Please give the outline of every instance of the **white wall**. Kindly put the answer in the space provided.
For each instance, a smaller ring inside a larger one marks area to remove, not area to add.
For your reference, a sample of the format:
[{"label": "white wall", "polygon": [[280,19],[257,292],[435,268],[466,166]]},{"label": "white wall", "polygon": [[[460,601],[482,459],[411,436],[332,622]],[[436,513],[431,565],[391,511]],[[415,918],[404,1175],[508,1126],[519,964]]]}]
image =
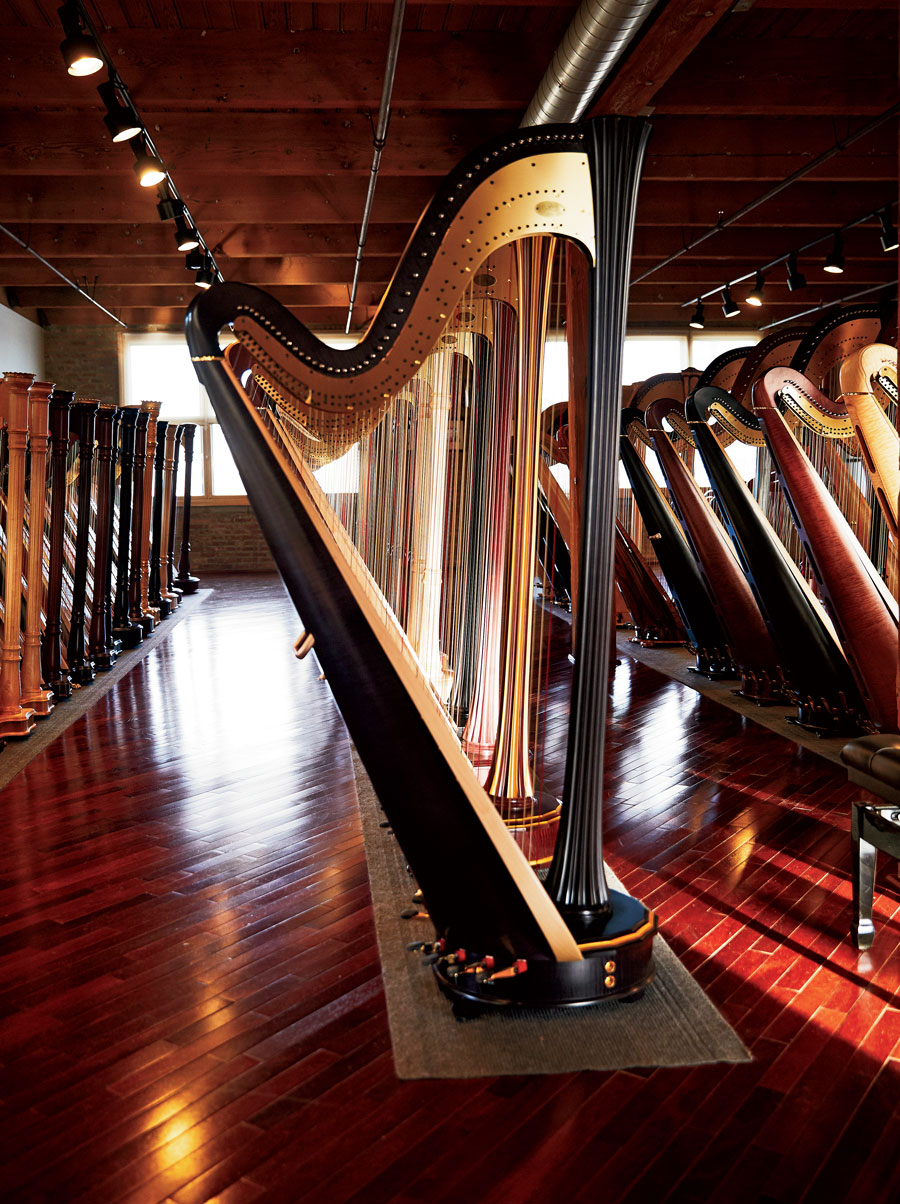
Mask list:
[{"label": "white wall", "polygon": [[33,373],[37,379],[43,379],[44,365],[44,347],[43,332],[38,325],[0,304],[0,372],[20,372]]}]

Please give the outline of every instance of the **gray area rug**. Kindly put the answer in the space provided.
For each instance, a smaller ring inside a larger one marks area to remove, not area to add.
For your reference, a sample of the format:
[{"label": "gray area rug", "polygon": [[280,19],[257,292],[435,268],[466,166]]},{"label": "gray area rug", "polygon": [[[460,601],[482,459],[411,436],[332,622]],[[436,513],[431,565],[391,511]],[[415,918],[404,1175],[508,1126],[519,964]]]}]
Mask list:
[{"label": "gray area rug", "polygon": [[122,653],[111,670],[98,673],[93,682],[86,686],[74,689],[71,698],[56,704],[50,715],[37,721],[37,725],[28,737],[7,741],[6,747],[0,752],[0,789],[4,788],[31,760],[41,752],[67,728],[88,711],[92,705],[118,681],[166,640],[173,630],[211,595],[212,589],[199,589],[195,594],[184,596],[177,609],[134,649]]},{"label": "gray area rug", "polygon": [[788,716],[797,712],[786,705],[762,707],[733,693],[740,683],[734,680],[714,681],[688,670],[696,663],[696,658],[685,648],[642,648],[639,644],[631,643],[629,632],[617,632],[617,650],[620,656],[630,657],[707,696],[758,724],[819,755],[844,767],[840,759],[840,751],[850,737],[820,737],[788,721]]},{"label": "gray area rug", "polygon": [[[400,1079],[492,1077],[502,1075],[551,1074],[590,1070],[606,1071],[634,1067],[682,1066],[718,1062],[747,1062],[752,1060],[745,1046],[659,935],[654,942],[656,977],[640,1002],[626,1005],[612,1001],[585,1008],[490,1013],[470,1022],[458,1023],[420,954],[406,952],[408,942],[433,938],[428,920],[402,920],[400,910],[408,906],[415,887],[395,838],[379,824],[383,818],[373,788],[354,750],[353,756],[396,1071]],[[610,874],[612,886],[621,886]]]}]

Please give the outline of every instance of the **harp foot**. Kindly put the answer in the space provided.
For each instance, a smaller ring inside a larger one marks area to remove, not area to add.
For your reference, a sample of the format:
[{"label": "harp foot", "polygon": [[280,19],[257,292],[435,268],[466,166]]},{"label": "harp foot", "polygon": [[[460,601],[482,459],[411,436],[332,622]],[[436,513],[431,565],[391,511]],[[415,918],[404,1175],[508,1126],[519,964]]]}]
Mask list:
[{"label": "harp foot", "polygon": [[142,642],[143,634],[141,627],[135,623],[130,623],[126,625],[117,626],[113,628],[113,633],[124,649],[131,649],[137,646]]},{"label": "harp foot", "polygon": [[629,896],[613,891],[610,895],[611,908],[602,935],[580,944],[582,961],[560,962],[538,958],[521,959],[510,965],[504,965],[488,956],[478,960],[469,952],[460,951],[440,958],[432,966],[440,987],[455,1007],[485,1010],[506,1007],[546,1008],[551,1007],[579,1007],[610,1000],[638,999],[653,979],[652,942],[657,929],[657,916]]}]

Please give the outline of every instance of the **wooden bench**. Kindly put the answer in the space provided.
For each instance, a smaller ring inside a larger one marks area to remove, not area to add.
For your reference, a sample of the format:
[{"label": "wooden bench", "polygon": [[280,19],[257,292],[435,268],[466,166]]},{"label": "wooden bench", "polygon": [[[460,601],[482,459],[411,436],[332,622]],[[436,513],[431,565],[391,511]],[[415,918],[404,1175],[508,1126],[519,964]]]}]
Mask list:
[{"label": "wooden bench", "polygon": [[852,937],[857,948],[865,950],[871,947],[874,937],[874,926],[872,918],[877,851],[881,850],[900,860],[900,734],[876,734],[854,740],[844,746],[841,757],[848,769],[849,780],[875,795],[883,801],[854,800],[852,816],[852,867],[853,913]]}]

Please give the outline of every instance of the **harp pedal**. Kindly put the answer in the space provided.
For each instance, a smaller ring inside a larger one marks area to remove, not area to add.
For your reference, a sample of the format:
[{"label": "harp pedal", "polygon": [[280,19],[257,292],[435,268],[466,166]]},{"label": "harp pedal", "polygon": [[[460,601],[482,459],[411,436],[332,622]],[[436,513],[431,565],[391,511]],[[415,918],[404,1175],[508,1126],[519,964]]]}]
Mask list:
[{"label": "harp pedal", "polygon": [[400,913],[400,917],[405,920],[418,919],[430,919],[429,913],[415,906],[411,906],[403,909]]},{"label": "harp pedal", "polygon": [[421,952],[428,957],[438,957],[444,952],[445,946],[444,938],[440,938],[433,942],[417,941],[407,944],[407,952]]},{"label": "harp pedal", "polygon": [[528,968],[526,959],[517,959],[513,964],[498,971],[491,975],[486,981],[490,983],[517,976],[526,972]]},{"label": "harp pedal", "polygon": [[488,976],[490,972],[494,970],[495,964],[494,958],[490,955],[486,955],[481,961],[472,963],[466,966],[460,971],[460,975],[474,975],[475,978],[481,980]]},{"label": "harp pedal", "polygon": [[315,642],[313,634],[303,631],[293,645],[293,650],[297,659],[304,659],[313,648]]}]

